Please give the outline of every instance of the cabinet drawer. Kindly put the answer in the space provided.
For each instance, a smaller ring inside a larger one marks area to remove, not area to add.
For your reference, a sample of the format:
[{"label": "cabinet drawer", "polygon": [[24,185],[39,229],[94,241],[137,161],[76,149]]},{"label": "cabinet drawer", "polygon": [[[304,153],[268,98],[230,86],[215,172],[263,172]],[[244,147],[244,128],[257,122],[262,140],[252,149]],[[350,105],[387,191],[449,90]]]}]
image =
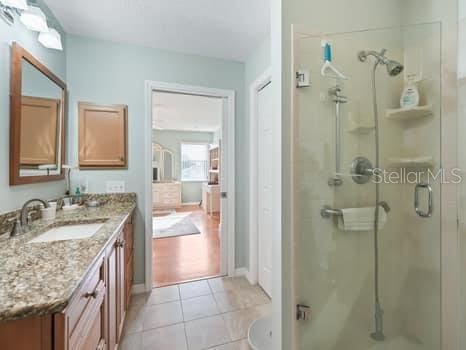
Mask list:
[{"label": "cabinet drawer", "polygon": [[103,311],[102,307],[106,292],[106,289],[104,281],[99,281],[98,285],[93,292],[93,296],[88,297],[89,301],[85,307],[70,337],[70,350],[79,349],[86,350],[97,349],[100,342],[104,337],[102,323]]},{"label": "cabinet drawer", "polygon": [[90,295],[95,291],[96,291],[100,282],[103,283],[103,279],[102,277],[101,270],[103,259],[100,264],[96,264],[96,265],[91,271],[86,278],[83,284],[77,292],[70,304],[67,311],[68,318],[69,332],[72,335],[78,323],[83,316],[83,314],[87,306],[92,302],[94,298]]},{"label": "cabinet drawer", "polygon": [[169,205],[170,204],[179,204],[179,199],[177,198],[166,198],[161,201],[161,204]]},{"label": "cabinet drawer", "polygon": [[160,194],[159,198],[162,200],[177,200],[179,197],[178,193],[162,193],[164,194]]}]

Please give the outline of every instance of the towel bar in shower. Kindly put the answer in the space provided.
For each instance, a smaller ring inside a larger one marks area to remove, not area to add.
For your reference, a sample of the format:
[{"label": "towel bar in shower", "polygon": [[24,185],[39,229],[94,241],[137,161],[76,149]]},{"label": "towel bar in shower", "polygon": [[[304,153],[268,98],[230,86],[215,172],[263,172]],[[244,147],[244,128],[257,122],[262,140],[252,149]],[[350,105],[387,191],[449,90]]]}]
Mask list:
[{"label": "towel bar in shower", "polygon": [[335,216],[339,217],[343,215],[342,211],[340,209],[336,209],[332,208],[329,206],[323,206],[323,207],[320,212],[322,217],[325,218],[329,218],[333,216]]}]

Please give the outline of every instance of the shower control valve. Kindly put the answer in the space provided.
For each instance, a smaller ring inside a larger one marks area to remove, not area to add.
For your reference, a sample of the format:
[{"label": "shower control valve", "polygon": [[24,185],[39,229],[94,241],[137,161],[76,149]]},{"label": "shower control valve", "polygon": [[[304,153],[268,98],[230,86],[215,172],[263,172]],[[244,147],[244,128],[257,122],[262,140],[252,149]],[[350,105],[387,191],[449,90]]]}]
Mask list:
[{"label": "shower control valve", "polygon": [[310,308],[308,305],[301,304],[297,304],[296,307],[296,319],[299,321],[303,321],[307,320],[309,316]]}]

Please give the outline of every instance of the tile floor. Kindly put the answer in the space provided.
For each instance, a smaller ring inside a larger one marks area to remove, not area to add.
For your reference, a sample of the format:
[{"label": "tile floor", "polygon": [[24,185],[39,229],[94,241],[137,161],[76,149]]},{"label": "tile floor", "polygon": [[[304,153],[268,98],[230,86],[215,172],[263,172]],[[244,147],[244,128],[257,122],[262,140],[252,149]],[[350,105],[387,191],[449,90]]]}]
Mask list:
[{"label": "tile floor", "polygon": [[219,350],[250,350],[246,337],[249,326],[253,320],[271,311],[271,301],[259,286],[251,286],[245,278],[222,278],[217,278],[158,288],[154,288],[151,293],[136,295],[132,297],[125,324],[123,341],[119,349],[124,350],[200,350],[204,349]]}]

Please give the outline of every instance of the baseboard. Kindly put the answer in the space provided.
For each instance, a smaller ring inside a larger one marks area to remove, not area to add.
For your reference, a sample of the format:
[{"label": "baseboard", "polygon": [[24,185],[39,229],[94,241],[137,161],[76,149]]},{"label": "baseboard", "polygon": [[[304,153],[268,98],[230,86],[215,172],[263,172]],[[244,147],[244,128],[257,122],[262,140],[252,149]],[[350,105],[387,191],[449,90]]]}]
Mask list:
[{"label": "baseboard", "polygon": [[245,277],[251,285],[254,285],[258,283],[255,281],[253,281],[253,280],[249,271],[250,270],[248,270],[245,276]]},{"label": "baseboard", "polygon": [[200,200],[199,202],[188,202],[180,204],[183,206],[189,206],[198,205],[200,204]]},{"label": "baseboard", "polygon": [[235,271],[235,276],[238,277],[247,277],[247,276],[249,273],[248,269],[246,268],[237,268]]},{"label": "baseboard", "polygon": [[133,284],[132,289],[132,294],[141,294],[145,292],[145,284],[143,283],[141,284]]}]

